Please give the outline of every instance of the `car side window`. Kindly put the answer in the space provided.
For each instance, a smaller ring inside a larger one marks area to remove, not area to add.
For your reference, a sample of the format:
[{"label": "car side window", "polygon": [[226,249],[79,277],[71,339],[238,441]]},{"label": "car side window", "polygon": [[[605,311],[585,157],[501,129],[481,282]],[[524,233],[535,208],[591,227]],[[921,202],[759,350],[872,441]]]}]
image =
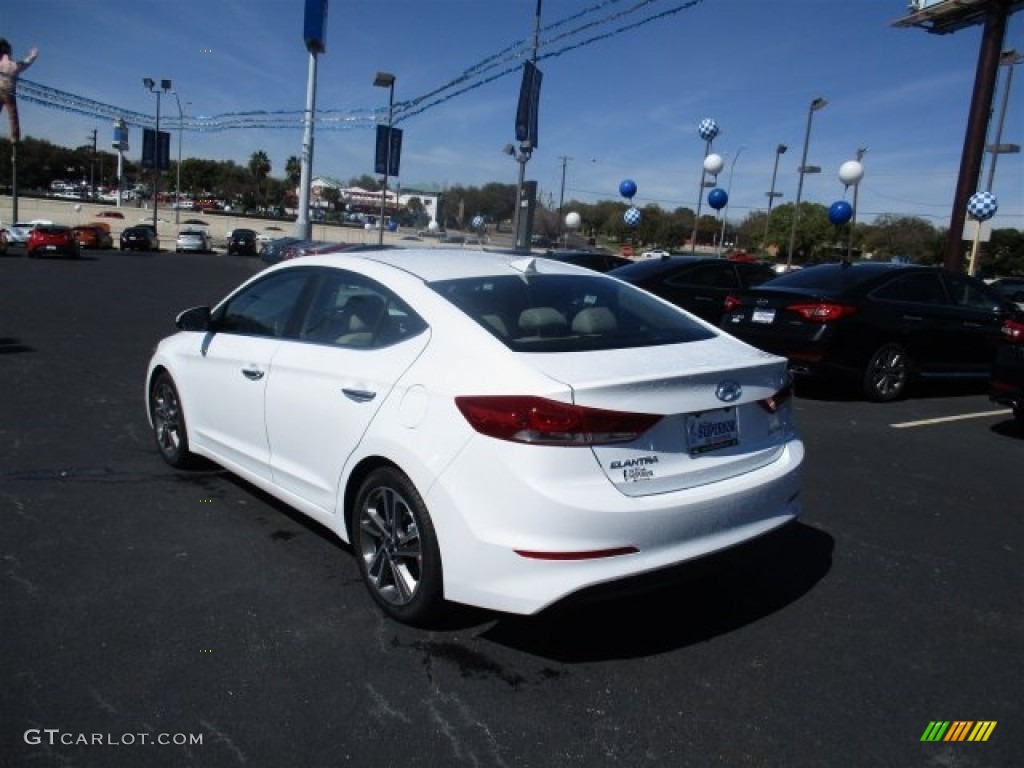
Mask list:
[{"label": "car side window", "polygon": [[704,264],[685,270],[669,278],[666,282],[672,285],[684,285],[730,289],[739,287],[731,264],[727,262]]},{"label": "car side window", "polygon": [[874,297],[885,300],[894,301],[933,304],[947,304],[948,300],[938,275],[933,273],[913,273],[896,276],[874,291]]},{"label": "car side window", "polygon": [[310,275],[306,270],[275,274],[250,285],[228,300],[215,319],[216,328],[220,332],[281,338],[284,334],[289,320],[295,310]]},{"label": "car side window", "polygon": [[340,270],[332,270],[323,273],[315,294],[299,326],[299,340],[340,347],[369,349],[389,346],[419,333],[426,328],[426,323],[401,300],[382,286],[358,274]]},{"label": "car side window", "polygon": [[999,298],[983,283],[963,275],[944,275],[943,279],[949,289],[949,295],[953,297],[953,303],[960,307],[965,307],[971,309],[982,309],[994,312],[999,309],[1000,303]]}]

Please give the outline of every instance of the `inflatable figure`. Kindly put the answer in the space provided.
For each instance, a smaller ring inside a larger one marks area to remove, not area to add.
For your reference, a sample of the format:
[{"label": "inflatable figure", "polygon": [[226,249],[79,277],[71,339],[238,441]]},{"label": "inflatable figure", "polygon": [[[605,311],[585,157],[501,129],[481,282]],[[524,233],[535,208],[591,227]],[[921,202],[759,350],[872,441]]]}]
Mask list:
[{"label": "inflatable figure", "polygon": [[38,55],[38,48],[32,48],[27,56],[21,61],[14,60],[10,43],[6,39],[0,38],[0,111],[7,108],[10,131],[10,138],[12,142],[20,142],[20,124],[18,116],[16,100],[16,91],[18,76],[35,61]]}]

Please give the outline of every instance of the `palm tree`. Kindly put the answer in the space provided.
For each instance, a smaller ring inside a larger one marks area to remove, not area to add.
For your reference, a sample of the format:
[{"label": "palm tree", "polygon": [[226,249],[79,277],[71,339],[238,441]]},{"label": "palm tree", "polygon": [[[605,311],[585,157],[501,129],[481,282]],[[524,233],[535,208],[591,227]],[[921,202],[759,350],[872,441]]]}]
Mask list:
[{"label": "palm tree", "polygon": [[271,172],[271,164],[268,156],[264,150],[258,150],[251,155],[248,165],[248,169],[256,181],[257,187],[257,196],[261,205],[264,202],[263,197],[262,183]]},{"label": "palm tree", "polygon": [[301,182],[301,162],[299,157],[295,156],[291,156],[286,160],[285,171],[285,175],[288,181],[291,185],[296,186]]}]

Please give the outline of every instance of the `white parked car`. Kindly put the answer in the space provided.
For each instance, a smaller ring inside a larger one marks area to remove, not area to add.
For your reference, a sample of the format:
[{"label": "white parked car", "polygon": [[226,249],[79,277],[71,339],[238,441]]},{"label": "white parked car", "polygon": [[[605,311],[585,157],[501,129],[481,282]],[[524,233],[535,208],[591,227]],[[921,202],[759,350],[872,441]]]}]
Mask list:
[{"label": "white parked car", "polygon": [[15,244],[26,245],[31,231],[38,225],[53,225],[53,221],[41,219],[37,219],[27,222],[17,222],[10,225],[7,229],[8,234],[7,239],[9,244]]},{"label": "white parked car", "polygon": [[388,616],[416,625],[432,621],[448,601],[530,615],[583,588],[665,568],[763,535],[798,516],[803,445],[792,424],[786,360],[756,350],[651,294],[600,273],[542,258],[461,250],[395,249],[307,256],[268,268],[244,283],[215,307],[195,307],[177,316],[178,333],[159,342],[144,381],[147,412],[160,454],[173,467],[186,467],[197,454],[214,461],[321,523],[351,545],[370,594]]}]

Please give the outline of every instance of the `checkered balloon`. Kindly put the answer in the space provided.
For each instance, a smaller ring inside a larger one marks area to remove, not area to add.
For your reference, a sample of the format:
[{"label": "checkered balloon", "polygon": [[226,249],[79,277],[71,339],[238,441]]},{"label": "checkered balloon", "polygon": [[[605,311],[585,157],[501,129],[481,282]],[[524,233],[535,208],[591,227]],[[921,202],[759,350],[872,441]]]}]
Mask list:
[{"label": "checkered balloon", "polygon": [[719,128],[714,119],[706,118],[699,122],[698,130],[700,138],[706,141],[711,141],[719,134]]},{"label": "checkered balloon", "polygon": [[472,225],[475,230],[482,230],[484,226],[485,222],[483,217],[477,214],[472,221]]},{"label": "checkered balloon", "polygon": [[630,227],[634,227],[638,226],[641,220],[641,212],[637,207],[632,206],[624,212],[623,220],[626,226]]},{"label": "checkered balloon", "polygon": [[968,202],[968,212],[971,217],[979,221],[986,221],[993,217],[998,209],[998,204],[996,196],[990,192],[979,192],[971,196]]}]

